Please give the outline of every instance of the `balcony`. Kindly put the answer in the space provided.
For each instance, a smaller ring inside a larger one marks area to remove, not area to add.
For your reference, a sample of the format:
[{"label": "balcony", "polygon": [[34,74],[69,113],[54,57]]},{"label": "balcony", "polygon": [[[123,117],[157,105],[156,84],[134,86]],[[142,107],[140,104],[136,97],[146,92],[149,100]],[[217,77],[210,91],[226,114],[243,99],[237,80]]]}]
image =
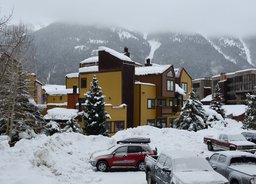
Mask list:
[{"label": "balcony", "polygon": [[164,107],[159,106],[157,107],[156,108],[157,116],[160,117],[165,117],[172,114],[173,112],[173,107],[167,106],[162,106]]}]

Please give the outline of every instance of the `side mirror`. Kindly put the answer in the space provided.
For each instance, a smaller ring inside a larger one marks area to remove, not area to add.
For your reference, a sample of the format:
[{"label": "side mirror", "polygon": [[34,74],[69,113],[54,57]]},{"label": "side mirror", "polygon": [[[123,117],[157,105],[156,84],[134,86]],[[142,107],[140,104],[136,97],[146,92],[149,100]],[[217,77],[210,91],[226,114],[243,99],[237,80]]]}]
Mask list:
[{"label": "side mirror", "polygon": [[165,168],[165,166],[162,170],[165,172],[171,173],[173,171],[169,168]]},{"label": "side mirror", "polygon": [[204,158],[208,161],[210,161],[210,158],[208,157]]},{"label": "side mirror", "polygon": [[116,154],[116,152],[113,152],[112,155],[115,156]]},{"label": "side mirror", "polygon": [[217,168],[217,166],[213,164],[211,165],[214,170],[218,169]]},{"label": "side mirror", "polygon": [[157,150],[156,146],[155,149],[153,151],[154,155],[157,155],[158,150]]}]

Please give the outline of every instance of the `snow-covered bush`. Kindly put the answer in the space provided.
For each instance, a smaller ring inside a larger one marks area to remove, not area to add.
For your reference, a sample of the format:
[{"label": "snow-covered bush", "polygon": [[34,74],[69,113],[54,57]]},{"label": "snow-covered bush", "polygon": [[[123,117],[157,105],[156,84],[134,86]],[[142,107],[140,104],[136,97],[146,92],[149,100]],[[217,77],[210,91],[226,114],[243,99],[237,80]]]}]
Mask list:
[{"label": "snow-covered bush", "polygon": [[66,124],[66,126],[60,131],[65,132],[70,132],[83,133],[83,131],[79,124],[74,120],[73,119],[69,120]]},{"label": "snow-covered bush", "polygon": [[[222,119],[225,118],[225,112],[223,108],[222,107],[222,95],[220,91],[219,85],[217,84],[215,88],[215,92],[214,92],[212,100],[210,104],[210,108],[212,109],[222,116]],[[220,120],[220,118],[216,116],[212,116],[211,120],[213,121],[218,120]]]},{"label": "snow-covered bush", "polygon": [[248,129],[256,129],[256,95],[252,95],[248,94],[246,96],[246,103],[248,107],[247,108],[245,114],[245,118],[243,122],[244,124],[243,128]]},{"label": "snow-covered bush", "polygon": [[58,123],[54,121],[50,121],[50,122],[46,124],[44,132],[45,134],[50,136],[56,133],[60,133],[61,131],[59,123]]}]

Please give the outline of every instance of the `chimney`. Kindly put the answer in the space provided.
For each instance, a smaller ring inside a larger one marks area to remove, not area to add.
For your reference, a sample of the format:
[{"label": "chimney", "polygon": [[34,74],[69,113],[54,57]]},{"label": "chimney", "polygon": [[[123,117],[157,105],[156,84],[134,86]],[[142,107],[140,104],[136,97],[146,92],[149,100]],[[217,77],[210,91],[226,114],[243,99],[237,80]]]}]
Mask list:
[{"label": "chimney", "polygon": [[147,58],[145,64],[145,66],[152,66],[150,58]]},{"label": "chimney", "polygon": [[129,57],[130,57],[130,54],[128,50],[128,47],[124,47],[124,55],[125,55]]}]

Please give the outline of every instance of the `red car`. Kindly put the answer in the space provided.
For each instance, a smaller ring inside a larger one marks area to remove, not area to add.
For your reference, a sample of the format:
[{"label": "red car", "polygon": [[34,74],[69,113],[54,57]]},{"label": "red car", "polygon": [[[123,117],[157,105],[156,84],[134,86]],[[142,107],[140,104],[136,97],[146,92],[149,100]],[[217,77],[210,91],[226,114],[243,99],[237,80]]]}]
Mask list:
[{"label": "red car", "polygon": [[97,168],[98,171],[102,171],[103,172],[107,171],[112,168],[136,168],[141,171],[145,171],[145,165],[144,160],[146,155],[155,155],[157,151],[153,151],[147,143],[134,143],[122,142],[118,142],[122,144],[118,144],[112,147],[105,151],[101,151],[93,154],[91,155],[90,162],[92,166]]}]

